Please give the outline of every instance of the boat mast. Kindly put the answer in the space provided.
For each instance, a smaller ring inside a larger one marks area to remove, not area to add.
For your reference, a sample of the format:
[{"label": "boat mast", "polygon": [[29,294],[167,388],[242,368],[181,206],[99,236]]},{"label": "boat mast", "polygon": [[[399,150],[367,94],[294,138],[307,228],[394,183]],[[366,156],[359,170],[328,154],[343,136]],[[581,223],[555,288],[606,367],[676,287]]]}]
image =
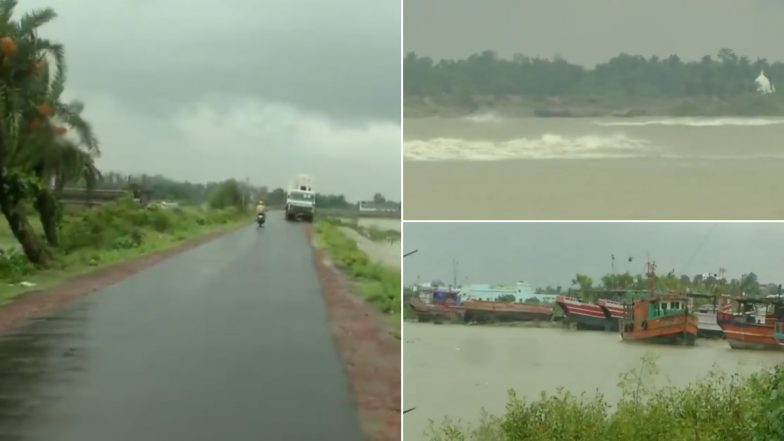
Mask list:
[{"label": "boat mast", "polygon": [[648,291],[649,295],[653,295],[655,288],[655,270],[656,266],[655,262],[647,261]]}]

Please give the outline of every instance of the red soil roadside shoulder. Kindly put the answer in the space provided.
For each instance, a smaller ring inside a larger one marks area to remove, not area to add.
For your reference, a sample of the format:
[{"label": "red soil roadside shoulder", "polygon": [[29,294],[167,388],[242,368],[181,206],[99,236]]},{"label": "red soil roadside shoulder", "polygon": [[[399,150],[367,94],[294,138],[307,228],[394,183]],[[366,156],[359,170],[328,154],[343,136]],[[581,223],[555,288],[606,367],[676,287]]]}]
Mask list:
[{"label": "red soil roadside shoulder", "polygon": [[[352,293],[354,288],[350,280],[332,264],[323,250],[313,245],[313,257],[325,301],[329,326],[345,366],[359,411],[363,431],[370,441],[399,441],[401,437],[401,368],[401,341],[391,335],[381,314],[371,305]],[[312,245],[314,236],[312,225],[307,225],[306,230]]]},{"label": "red soil roadside shoulder", "polygon": [[65,306],[77,299],[111,285],[153,266],[166,259],[199,246],[238,229],[246,224],[242,224],[234,228],[208,233],[185,241],[173,247],[142,256],[120,263],[111,265],[95,271],[72,277],[52,287],[39,290],[30,291],[16,297],[8,304],[0,306],[0,333],[10,330],[29,319],[42,316]]}]

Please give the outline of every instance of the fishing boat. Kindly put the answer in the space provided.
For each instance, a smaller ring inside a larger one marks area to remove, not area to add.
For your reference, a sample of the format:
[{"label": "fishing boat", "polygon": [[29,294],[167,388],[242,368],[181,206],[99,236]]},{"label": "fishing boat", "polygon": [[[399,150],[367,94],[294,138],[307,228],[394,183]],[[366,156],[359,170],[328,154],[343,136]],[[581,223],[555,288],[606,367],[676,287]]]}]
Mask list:
[{"label": "fishing boat", "polygon": [[685,295],[673,294],[659,295],[655,293],[655,263],[648,263],[648,278],[649,282],[648,297],[625,304],[625,316],[620,322],[620,331],[622,339],[628,341],[644,341],[693,345],[697,335],[697,319],[688,309],[689,299]]},{"label": "fishing boat", "polygon": [[697,319],[688,309],[688,297],[676,294],[655,295],[645,299],[637,300],[626,306],[626,317],[621,322],[620,330],[623,340],[644,340],[657,342],[693,345],[698,332]]},{"label": "fishing boat", "polygon": [[779,350],[780,347],[775,338],[775,324],[777,319],[784,319],[784,303],[780,300],[761,298],[747,298],[741,297],[734,299],[738,306],[737,311],[733,311],[731,302],[723,305],[717,316],[718,324],[722,329],[728,342],[733,349]]},{"label": "fishing boat", "polygon": [[607,316],[602,308],[597,304],[588,302],[584,302],[574,297],[562,296],[557,296],[555,301],[563,310],[568,319],[576,325],[577,329],[610,330],[617,330],[617,319],[612,318]]},{"label": "fishing boat", "polygon": [[495,321],[529,321],[544,320],[548,321],[552,318],[553,312],[553,307],[549,304],[521,303],[515,302],[500,302],[477,300],[467,300],[462,304],[465,311],[465,321],[469,322],[474,321],[478,322]]}]

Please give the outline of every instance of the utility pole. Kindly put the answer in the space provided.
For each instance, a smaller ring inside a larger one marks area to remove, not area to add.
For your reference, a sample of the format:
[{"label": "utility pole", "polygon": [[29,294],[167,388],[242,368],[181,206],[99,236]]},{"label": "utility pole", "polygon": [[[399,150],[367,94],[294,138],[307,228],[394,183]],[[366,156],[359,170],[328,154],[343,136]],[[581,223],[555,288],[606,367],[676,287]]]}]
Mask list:
[{"label": "utility pole", "polygon": [[453,269],[453,285],[452,285],[455,289],[457,286],[457,275],[458,271],[459,263],[458,261],[453,259],[452,263]]}]

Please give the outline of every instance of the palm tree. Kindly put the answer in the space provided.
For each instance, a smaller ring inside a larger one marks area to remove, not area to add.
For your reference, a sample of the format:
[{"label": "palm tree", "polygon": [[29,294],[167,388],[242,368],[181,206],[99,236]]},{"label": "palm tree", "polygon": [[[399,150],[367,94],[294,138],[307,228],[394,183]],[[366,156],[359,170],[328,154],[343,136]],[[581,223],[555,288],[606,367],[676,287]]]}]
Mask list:
[{"label": "palm tree", "polygon": [[19,242],[29,261],[40,266],[46,266],[51,259],[51,253],[33,231],[24,208],[24,200],[34,195],[38,181],[28,170],[14,166],[7,160],[16,154],[20,147],[20,134],[23,122],[32,119],[36,116],[45,117],[43,110],[37,106],[33,94],[42,63],[48,55],[55,64],[54,87],[61,87],[64,83],[60,69],[63,59],[63,47],[37,36],[37,29],[57,17],[53,9],[43,9],[30,12],[17,21],[11,19],[17,0],[0,0],[0,209],[5,217],[13,234]]},{"label": "palm tree", "polygon": [[[81,116],[84,107],[81,102],[75,101],[65,104],[60,101],[65,79],[65,65],[62,61],[52,81],[47,61],[39,64],[39,72],[32,95],[39,104],[40,115],[36,115],[24,124],[22,131],[22,148],[8,161],[31,171],[39,182],[35,196],[35,204],[48,244],[55,247],[59,245],[58,235],[59,205],[57,199],[66,183],[83,181],[90,191],[94,188],[100,174],[94,163],[94,158],[99,154],[98,143],[89,124]],[[74,129],[76,136],[72,139],[66,136],[66,126]]]},{"label": "palm tree", "polygon": [[24,148],[19,150],[21,154],[13,157],[13,163],[30,170],[37,179],[38,183],[34,197],[34,205],[39,214],[47,242],[51,246],[55,247],[59,246],[58,227],[61,211],[58,199],[66,183],[83,182],[89,191],[94,189],[101,175],[94,162],[95,153],[83,150],[80,144],[68,139],[63,138],[57,139],[47,135],[42,139],[36,139],[42,134],[36,133],[25,138]]}]

